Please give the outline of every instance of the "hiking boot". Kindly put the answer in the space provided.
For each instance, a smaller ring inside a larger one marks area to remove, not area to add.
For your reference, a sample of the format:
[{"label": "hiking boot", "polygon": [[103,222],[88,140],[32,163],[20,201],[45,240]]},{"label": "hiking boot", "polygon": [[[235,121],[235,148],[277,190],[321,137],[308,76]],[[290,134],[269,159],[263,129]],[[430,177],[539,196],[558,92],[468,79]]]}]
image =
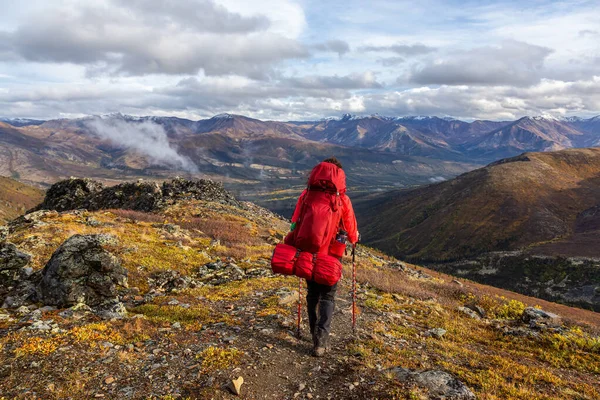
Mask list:
[{"label": "hiking boot", "polygon": [[328,339],[326,334],[322,332],[318,332],[318,333],[314,335],[314,341],[313,356],[318,357],[323,357],[327,351],[327,344]]}]

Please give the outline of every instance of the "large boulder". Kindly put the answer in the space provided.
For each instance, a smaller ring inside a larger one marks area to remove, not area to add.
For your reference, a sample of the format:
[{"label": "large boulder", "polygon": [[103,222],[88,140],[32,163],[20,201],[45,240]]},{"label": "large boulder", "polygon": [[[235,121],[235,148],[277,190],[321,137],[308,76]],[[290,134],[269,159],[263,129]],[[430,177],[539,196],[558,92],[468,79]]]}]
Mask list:
[{"label": "large boulder", "polygon": [[22,273],[22,269],[27,266],[31,259],[31,256],[18,250],[14,244],[6,242],[2,242],[0,245],[0,290],[14,286],[15,282],[18,281]]},{"label": "large boulder", "polygon": [[103,307],[109,304],[118,303],[118,288],[127,286],[127,271],[121,264],[119,259],[103,247],[117,245],[116,237],[109,235],[75,235],[66,240],[56,251],[43,269],[40,290],[41,301],[47,305],[66,307],[82,303],[92,307]]},{"label": "large boulder", "polygon": [[400,382],[414,384],[419,387],[426,390],[429,399],[442,400],[475,400],[477,396],[462,382],[447,372],[437,370],[421,371],[417,371],[398,367],[390,370]]},{"label": "large boulder", "polygon": [[522,318],[523,322],[530,325],[529,326],[534,329],[542,329],[548,327],[557,327],[562,324],[561,317],[556,314],[545,311],[544,310],[532,307],[528,307],[523,311]]},{"label": "large boulder", "polygon": [[93,195],[100,192],[104,187],[101,183],[91,179],[70,178],[66,180],[60,181],[51,186],[46,193],[45,200],[35,209],[40,210],[44,209],[60,211],[72,210],[81,208],[85,208],[84,205],[88,198]]}]

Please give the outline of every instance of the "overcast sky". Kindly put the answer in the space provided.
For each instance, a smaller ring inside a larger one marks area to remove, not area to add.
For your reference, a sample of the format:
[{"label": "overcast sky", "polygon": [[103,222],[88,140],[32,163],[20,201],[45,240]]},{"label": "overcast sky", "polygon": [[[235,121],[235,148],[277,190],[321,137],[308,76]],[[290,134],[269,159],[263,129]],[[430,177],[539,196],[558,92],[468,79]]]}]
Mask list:
[{"label": "overcast sky", "polygon": [[526,115],[552,114],[590,116],[600,114],[600,1],[547,1],[423,0],[418,2],[397,0],[144,0],[30,0],[24,1],[0,0],[0,116],[50,118],[119,112],[136,115],[169,115],[197,119],[225,112],[278,120],[313,119],[349,113],[363,115],[376,113],[393,116],[416,115],[452,116],[459,118],[511,119]]}]

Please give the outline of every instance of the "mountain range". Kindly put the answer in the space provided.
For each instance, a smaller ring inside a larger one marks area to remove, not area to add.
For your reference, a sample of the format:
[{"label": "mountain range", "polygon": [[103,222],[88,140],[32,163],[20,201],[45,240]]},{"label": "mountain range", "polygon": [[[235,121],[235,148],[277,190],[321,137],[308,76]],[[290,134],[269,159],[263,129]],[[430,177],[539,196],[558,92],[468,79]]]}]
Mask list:
[{"label": "mountain range", "polygon": [[257,185],[270,191],[286,188],[303,186],[306,171],[324,157],[336,155],[343,161],[351,177],[350,185],[361,190],[370,191],[410,186],[448,179],[501,158],[514,156],[525,151],[545,151],[600,145],[600,117],[586,119],[576,118],[525,117],[514,121],[462,121],[450,118],[428,117],[385,117],[376,115],[361,117],[349,115],[317,121],[289,122],[263,121],[238,115],[224,114],[197,121],[173,117],[136,117],[118,114],[108,116],[50,120],[0,119],[0,153],[0,175],[11,176],[18,174],[25,182],[46,185],[72,175],[92,177],[109,182],[132,178],[161,178],[175,174],[221,178],[233,190],[252,192]]}]

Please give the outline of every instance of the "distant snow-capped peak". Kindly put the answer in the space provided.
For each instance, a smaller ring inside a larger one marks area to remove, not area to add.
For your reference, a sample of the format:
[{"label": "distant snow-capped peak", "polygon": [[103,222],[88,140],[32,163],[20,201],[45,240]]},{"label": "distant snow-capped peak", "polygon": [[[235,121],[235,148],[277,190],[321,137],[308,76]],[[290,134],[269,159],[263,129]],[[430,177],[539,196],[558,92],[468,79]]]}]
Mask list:
[{"label": "distant snow-capped peak", "polygon": [[222,114],[218,114],[212,117],[212,119],[232,119],[233,117],[233,115],[228,113],[220,113]]}]

